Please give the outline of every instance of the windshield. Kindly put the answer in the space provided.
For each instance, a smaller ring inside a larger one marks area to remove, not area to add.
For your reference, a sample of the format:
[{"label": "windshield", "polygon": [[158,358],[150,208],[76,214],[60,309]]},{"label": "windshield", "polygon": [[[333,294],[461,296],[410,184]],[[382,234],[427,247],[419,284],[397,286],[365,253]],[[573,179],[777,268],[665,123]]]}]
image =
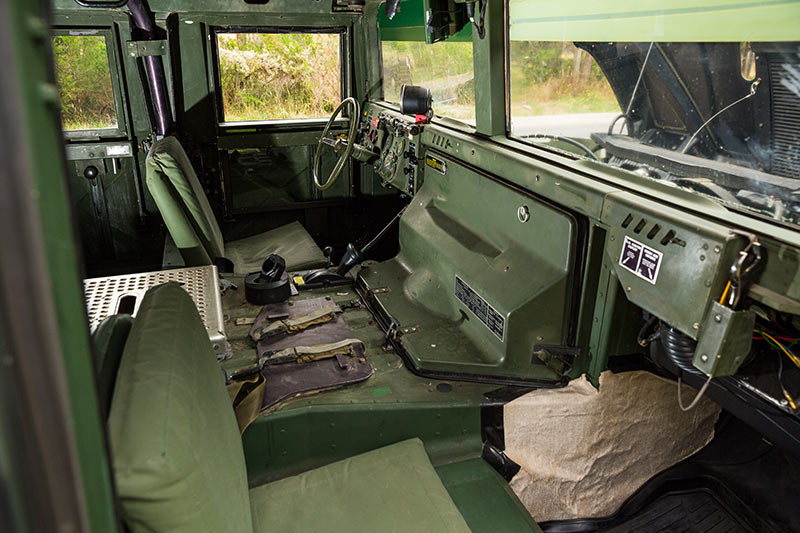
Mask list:
[{"label": "windshield", "polygon": [[[657,32],[659,22],[654,19],[652,28],[647,25],[647,14],[640,14],[647,31],[632,30],[618,21],[616,13],[573,13],[553,27],[554,16],[531,17],[527,0],[511,1],[508,53],[510,135],[521,140],[565,150],[655,179],[790,223],[800,224],[800,44],[796,41],[738,41],[729,29],[696,30],[697,36],[718,38],[694,42],[691,31],[665,15],[660,19],[662,40],[643,40]],[[551,34],[568,37],[560,40],[536,40]],[[616,33],[631,40],[604,40]],[[798,30],[786,30],[777,25],[775,35]],[[765,31],[741,32],[755,37]],[[716,26],[727,22],[720,14]]]}]

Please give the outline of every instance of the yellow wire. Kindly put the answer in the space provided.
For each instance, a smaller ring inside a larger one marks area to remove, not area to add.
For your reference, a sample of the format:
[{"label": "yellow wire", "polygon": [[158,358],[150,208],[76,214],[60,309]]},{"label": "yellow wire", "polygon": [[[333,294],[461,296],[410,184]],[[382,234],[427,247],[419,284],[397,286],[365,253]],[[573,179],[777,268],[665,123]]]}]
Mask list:
[{"label": "yellow wire", "polygon": [[800,367],[800,358],[799,358],[787,350],[782,344],[769,334],[761,330],[754,330],[758,333],[775,343],[775,345],[779,347],[796,366]]},{"label": "yellow wire", "polygon": [[789,393],[784,389],[783,388],[783,393],[792,410],[797,411],[798,409],[797,405],[795,401]]},{"label": "yellow wire", "polygon": [[726,286],[721,297],[719,301],[720,304],[724,304],[726,298],[730,289],[731,285],[731,281],[728,281]]}]

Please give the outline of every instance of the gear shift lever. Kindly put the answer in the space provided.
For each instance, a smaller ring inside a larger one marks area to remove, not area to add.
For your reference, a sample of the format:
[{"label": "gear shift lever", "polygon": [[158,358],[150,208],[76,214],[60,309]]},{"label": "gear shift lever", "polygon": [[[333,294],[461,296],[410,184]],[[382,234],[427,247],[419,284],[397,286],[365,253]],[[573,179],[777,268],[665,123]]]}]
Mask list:
[{"label": "gear shift lever", "polygon": [[[303,283],[296,286],[301,290],[314,288],[322,286],[338,285],[348,283],[353,279],[344,277],[353,267],[360,263],[368,250],[388,232],[391,228],[402,216],[409,205],[405,205],[400,211],[379,233],[360,250],[352,243],[348,244],[341,260],[335,270],[328,268],[317,270],[309,273],[303,276]],[[330,254],[326,251],[331,248],[327,246],[323,252],[326,256],[330,266]]]}]

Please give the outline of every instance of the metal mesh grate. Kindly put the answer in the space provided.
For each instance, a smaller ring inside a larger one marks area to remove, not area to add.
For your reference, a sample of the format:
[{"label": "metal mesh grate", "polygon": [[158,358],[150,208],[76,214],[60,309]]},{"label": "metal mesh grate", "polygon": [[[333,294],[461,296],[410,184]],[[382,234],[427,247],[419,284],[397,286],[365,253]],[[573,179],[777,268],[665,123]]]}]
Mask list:
[{"label": "metal mesh grate", "polygon": [[217,351],[225,349],[225,341],[224,322],[216,266],[195,267],[88,279],[84,280],[84,293],[92,332],[104,318],[119,313],[121,305],[128,312],[135,315],[146,291],[151,287],[171,281],[179,282],[194,301],[214,347]]}]

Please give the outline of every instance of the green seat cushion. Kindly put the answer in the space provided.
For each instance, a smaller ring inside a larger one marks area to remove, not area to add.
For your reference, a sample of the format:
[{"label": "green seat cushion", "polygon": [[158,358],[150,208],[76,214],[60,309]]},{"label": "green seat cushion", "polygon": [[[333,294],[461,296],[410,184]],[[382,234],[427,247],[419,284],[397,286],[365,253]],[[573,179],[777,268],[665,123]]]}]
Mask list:
[{"label": "green seat cushion", "polygon": [[308,472],[251,489],[250,496],[254,530],[258,532],[377,532],[381,531],[406,532],[432,531],[441,532],[466,532],[470,530],[437,475],[420,440],[415,438],[352,457]]},{"label": "green seat cushion", "polygon": [[326,259],[320,249],[306,230],[299,222],[294,222],[270,231],[225,244],[225,256],[233,262],[235,272],[242,273],[247,273],[260,270],[263,261],[270,253],[276,253],[282,256],[286,261],[286,267],[290,270],[299,270],[323,267],[326,263]]},{"label": "green seat cushion", "polygon": [[155,142],[150,150],[146,159],[146,184],[174,241],[181,253],[187,266],[210,265],[213,259],[224,256],[224,245],[221,231],[204,191],[188,158],[180,143],[175,137],[169,136]]},{"label": "green seat cushion", "polygon": [[133,321],[132,315],[124,314],[117,314],[105,318],[97,327],[92,336],[94,350],[99,400],[104,414],[108,414],[117,373],[123,352]]},{"label": "green seat cushion", "polygon": [[223,377],[207,335],[192,299],[177,283],[172,282],[149,289],[143,299],[132,327],[122,356],[112,399],[108,428],[113,467],[123,519],[132,531],[210,532],[229,532],[252,531],[245,465],[240,436]]}]

